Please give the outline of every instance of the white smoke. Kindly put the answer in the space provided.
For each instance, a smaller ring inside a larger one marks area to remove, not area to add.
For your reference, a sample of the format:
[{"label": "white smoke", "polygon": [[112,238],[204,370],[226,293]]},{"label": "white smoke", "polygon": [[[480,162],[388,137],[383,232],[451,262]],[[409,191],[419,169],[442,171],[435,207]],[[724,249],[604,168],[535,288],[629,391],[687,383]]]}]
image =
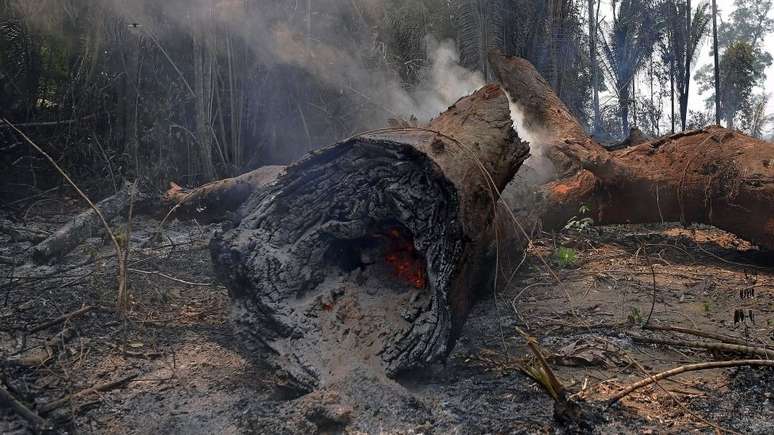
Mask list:
[{"label": "white smoke", "polygon": [[433,36],[426,36],[425,43],[430,63],[420,82],[408,89],[401,84],[396,72],[388,70],[375,70],[368,68],[359,54],[318,40],[305,42],[283,24],[273,28],[273,39],[270,48],[276,60],[301,67],[331,86],[339,88],[341,92],[353,93],[379,107],[390,117],[407,119],[412,116],[424,122],[439,114],[460,98],[472,93],[485,85],[483,74],[477,71],[471,71],[461,66],[459,54],[453,40],[437,41]]},{"label": "white smoke", "polygon": [[510,112],[514,127],[519,137],[530,144],[530,156],[522,165],[530,169],[520,171],[519,175],[529,183],[542,184],[556,177],[556,171],[553,164],[545,154],[549,146],[548,132],[538,127],[530,127],[527,122],[523,111],[510,95],[508,95]]},{"label": "white smoke", "polygon": [[427,120],[443,111],[460,98],[472,93],[485,85],[485,81],[482,72],[468,70],[460,65],[460,58],[454,42],[450,40],[439,42],[431,36],[427,36],[425,40],[431,64],[429,71],[424,80],[418,85],[414,91],[407,95],[412,104],[405,109],[409,110],[421,120]]}]

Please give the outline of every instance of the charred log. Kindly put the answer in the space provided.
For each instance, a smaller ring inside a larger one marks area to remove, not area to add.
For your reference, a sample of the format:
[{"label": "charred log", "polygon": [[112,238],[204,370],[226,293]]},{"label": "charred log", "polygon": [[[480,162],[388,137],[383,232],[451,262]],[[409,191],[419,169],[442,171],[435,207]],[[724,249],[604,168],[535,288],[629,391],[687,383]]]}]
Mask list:
[{"label": "charred log", "polygon": [[487,248],[496,199],[528,154],[528,147],[519,140],[512,128],[506,96],[498,86],[488,86],[460,101],[425,128],[395,128],[368,133],[313,153],[289,167],[275,182],[257,190],[240,211],[243,218],[236,227],[212,240],[211,250],[217,273],[229,289],[233,302],[232,319],[249,352],[282,374],[288,385],[303,392],[328,384],[357,366],[390,376],[444,357],[451,349],[470,306],[482,252]]},{"label": "charred log", "polygon": [[[104,232],[103,225],[96,212],[91,208],[79,214],[47,238],[35,246],[32,251],[32,259],[37,264],[43,264],[56,259],[70,252],[88,238]],[[125,183],[122,189],[105,199],[95,204],[108,223],[126,211],[132,201],[140,202],[146,198],[132,183]]]}]

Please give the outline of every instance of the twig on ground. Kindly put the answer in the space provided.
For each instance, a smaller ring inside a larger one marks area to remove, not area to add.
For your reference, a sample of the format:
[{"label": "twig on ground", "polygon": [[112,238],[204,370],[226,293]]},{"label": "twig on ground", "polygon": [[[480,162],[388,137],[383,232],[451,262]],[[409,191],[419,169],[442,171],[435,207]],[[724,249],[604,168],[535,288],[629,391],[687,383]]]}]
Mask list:
[{"label": "twig on ground", "polygon": [[18,415],[22,417],[30,423],[34,432],[46,431],[52,429],[48,422],[15,398],[4,387],[0,386],[0,403],[14,410]]},{"label": "twig on ground", "polygon": [[763,366],[774,367],[774,361],[770,360],[755,359],[753,360],[741,360],[721,361],[701,363],[686,365],[671,369],[646,378],[631,385],[608,399],[608,404],[612,405],[633,392],[663,379],[683,373],[693,371],[744,366]]},{"label": "twig on ground", "polygon": [[[740,339],[719,334],[681,327],[669,326],[645,325],[643,329],[658,331],[663,331],[676,332],[720,341],[724,343],[733,344],[744,346],[750,346],[750,343]],[[771,349],[768,345],[763,347],[767,349]]]},{"label": "twig on ground", "polygon": [[95,306],[86,305],[81,308],[70,313],[66,314],[54,319],[43,323],[37,326],[28,329],[27,333],[34,333],[48,328],[67,321],[75,317],[86,313],[96,308]]},{"label": "twig on ground", "polygon": [[96,385],[66,396],[60,399],[55,400],[42,405],[39,408],[41,414],[46,414],[67,404],[71,401],[97,392],[104,392],[119,387],[128,382],[136,378],[139,374],[130,374],[132,375],[125,376],[117,380]]},{"label": "twig on ground", "polygon": [[[675,394],[660,384],[659,379],[655,379],[653,382],[663,391],[685,412],[691,415],[701,422],[715,429],[717,434],[720,434],[725,432],[737,435],[742,435],[737,432],[724,428],[696,413],[681,402],[675,395]],[[646,370],[637,360],[630,355],[626,354],[627,357],[633,365],[637,367],[648,379],[652,377],[651,373]],[[612,406],[612,402],[607,406]],[[676,383],[680,381],[672,381]]]},{"label": "twig on ground", "polygon": [[697,348],[725,352],[732,352],[744,354],[757,355],[769,358],[774,358],[774,350],[754,346],[731,344],[719,342],[712,342],[711,343],[661,339],[645,337],[632,334],[628,334],[634,341],[644,343],[657,344],[682,347]]},{"label": "twig on ground", "polygon": [[107,343],[108,346],[119,352],[124,356],[134,358],[149,359],[153,359],[158,358],[164,355],[162,352],[153,351],[151,352],[142,352],[126,350],[124,346],[118,346],[111,343]]},{"label": "twig on ground", "polygon": [[131,272],[150,275],[157,275],[170,280],[180,283],[193,286],[207,286],[207,287],[215,285],[214,283],[203,283],[186,281],[157,271],[148,271],[137,269],[131,268],[126,269]]}]

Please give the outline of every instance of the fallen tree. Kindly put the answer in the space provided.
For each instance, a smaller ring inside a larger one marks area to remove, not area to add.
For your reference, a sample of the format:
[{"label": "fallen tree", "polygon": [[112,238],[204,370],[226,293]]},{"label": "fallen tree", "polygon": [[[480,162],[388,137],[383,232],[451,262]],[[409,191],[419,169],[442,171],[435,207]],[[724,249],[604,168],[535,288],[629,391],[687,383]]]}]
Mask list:
[{"label": "fallen tree", "polygon": [[[499,87],[490,85],[456,104],[425,128],[407,127],[373,131],[314,152],[291,166],[261,169],[236,178],[214,182],[188,192],[174,186],[161,202],[186,215],[221,219],[243,202],[236,227],[212,240],[211,251],[217,273],[229,289],[233,302],[233,322],[249,352],[274,369],[295,391],[306,391],[330,382],[356,366],[368,366],[378,373],[392,375],[444,357],[451,349],[471,305],[474,289],[482,288],[484,253],[491,245],[498,196],[527,156],[527,148],[512,130],[507,98]],[[535,183],[513,183],[508,188],[516,191],[509,204],[522,227],[514,233],[511,217],[503,212],[498,228],[510,227],[511,237],[523,242],[525,228],[561,229],[583,204],[591,207],[596,224],[678,221],[713,224],[769,249],[774,248],[774,146],[719,126],[687,132],[611,151],[592,140],[529,62],[492,53],[491,62],[502,84],[524,115],[523,126],[539,139],[533,145],[555,170],[552,179]]]},{"label": "fallen tree", "polygon": [[489,58],[503,86],[524,114],[526,128],[534,130],[542,143],[538,144],[557,171],[555,179],[533,189],[513,206],[531,219],[539,219],[546,229],[560,229],[584,205],[589,206],[596,224],[641,223],[664,222],[701,223],[715,226],[737,235],[766,249],[774,249],[774,144],[753,138],[738,132],[715,126],[680,133],[611,152],[592,140],[531,64],[523,59],[508,57],[494,51]]},{"label": "fallen tree", "polygon": [[279,372],[294,390],[307,391],[333,382],[355,368],[370,367],[374,373],[392,375],[442,358],[450,351],[472,302],[472,292],[479,284],[482,254],[490,245],[489,225],[494,216],[496,199],[528,155],[528,146],[520,141],[512,127],[507,98],[499,86],[489,85],[455,104],[424,128],[393,128],[367,133],[312,153],[286,169],[276,181],[258,190],[242,208],[242,219],[235,228],[213,239],[210,247],[218,276],[228,286],[233,303],[232,322],[250,352]]}]

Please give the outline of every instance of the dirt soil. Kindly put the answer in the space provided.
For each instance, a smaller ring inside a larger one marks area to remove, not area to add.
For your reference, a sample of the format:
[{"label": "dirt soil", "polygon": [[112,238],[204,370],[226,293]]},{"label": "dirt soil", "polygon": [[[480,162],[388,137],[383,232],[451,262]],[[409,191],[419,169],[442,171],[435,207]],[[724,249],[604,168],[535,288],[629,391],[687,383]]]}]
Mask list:
[{"label": "dirt soil", "polygon": [[[651,325],[678,326],[733,336],[757,346],[774,346],[774,269],[756,249],[728,234],[709,227],[683,228],[678,225],[604,227],[585,233],[547,235],[535,240],[517,274],[502,290],[478,302],[449,360],[390,383],[354,369],[342,382],[303,397],[289,399],[272,385],[273,374],[259,368],[234,340],[228,321],[227,290],[214,281],[207,245],[218,226],[173,222],[164,229],[162,241],[150,243],[158,222],[138,217],[131,236],[130,278],[131,306],[124,319],[115,309],[115,264],[110,245],[96,237],[54,266],[36,267],[20,263],[32,245],[73,215],[78,206],[59,200],[35,204],[20,213],[0,213],[0,384],[21,401],[53,423],[57,432],[96,433],[564,433],[573,430],[554,421],[552,399],[519,368],[532,360],[517,326],[536,337],[563,384],[578,397],[597,404],[647,374],[690,363],[743,357],[676,346],[641,343],[631,336],[699,341],[697,337],[640,329],[649,316]],[[687,373],[637,391],[610,408],[590,407],[599,417],[594,433],[713,433],[719,430],[765,434],[774,432],[774,369],[735,368]],[[0,433],[30,434],[28,423],[9,409],[0,409]],[[50,402],[99,384],[126,381],[100,392],[84,392],[47,413]],[[94,309],[33,333],[26,331],[87,305]]]}]

